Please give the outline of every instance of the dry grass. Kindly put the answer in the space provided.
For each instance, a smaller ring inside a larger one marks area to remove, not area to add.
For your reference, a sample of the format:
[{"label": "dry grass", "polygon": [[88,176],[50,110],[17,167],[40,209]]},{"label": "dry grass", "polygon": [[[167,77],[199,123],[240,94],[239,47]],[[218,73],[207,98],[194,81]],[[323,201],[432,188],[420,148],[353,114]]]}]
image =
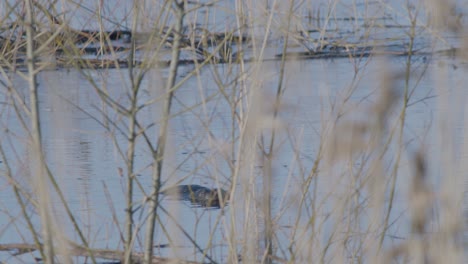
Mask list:
[{"label": "dry grass", "polygon": [[[232,5],[216,1],[203,4],[189,1],[117,1],[128,9],[103,3],[91,7],[82,2],[8,1],[0,5],[0,80],[2,96],[0,153],[4,188],[12,191],[14,207],[1,204],[2,214],[12,219],[0,227],[0,237],[11,228],[26,226],[29,232],[19,241],[3,241],[11,245],[0,245],[1,250],[18,250],[6,260],[20,260],[26,252],[47,262],[98,262],[97,258],[114,258],[124,262],[165,263],[182,259],[195,262],[228,263],[464,263],[465,160],[464,117],[466,101],[461,83],[453,83],[450,67],[442,59],[438,66],[419,62],[422,39],[432,38],[433,50],[445,49],[451,35],[459,41],[453,61],[465,60],[468,52],[462,7],[437,1],[409,4],[401,11],[381,2],[348,5],[337,1],[319,5],[311,1],[233,1]],[[46,151],[54,134],[43,131],[72,131],[73,123],[65,115],[77,111],[97,124],[118,163],[111,171],[123,183],[121,192],[99,185],[106,197],[114,240],[108,243],[119,247],[106,250],[95,248],[101,238],[91,232],[102,227],[84,225],[82,216],[72,209],[64,175],[56,164],[62,161]],[[202,183],[231,191],[229,204],[218,211],[195,210],[194,227],[185,226],[187,219],[180,219],[183,210],[176,206],[167,207],[160,200],[160,189],[180,183]],[[314,54],[331,48],[349,51],[347,59],[336,60],[352,65],[351,80],[338,89],[320,79],[298,85],[290,78],[310,79],[307,72],[298,74],[304,61],[288,55],[291,50]],[[89,101],[98,102],[88,109],[79,101],[54,94],[68,87],[49,87],[42,91],[44,98],[63,107],[64,115],[47,122],[48,114],[42,107],[41,91],[45,70],[65,66],[79,75],[80,89],[90,89],[95,96]],[[389,28],[385,19],[375,13],[401,17],[395,24],[402,31],[383,41],[403,39],[404,59],[398,70],[390,66],[392,59],[370,53],[352,54],[361,46],[379,49],[381,43],[372,39],[384,28]],[[411,135],[409,113],[415,104],[422,104],[433,99],[435,115],[422,135]],[[294,105],[286,96],[301,97],[302,88],[321,98],[316,116],[308,117],[306,125],[292,120],[303,116],[300,105]],[[432,78],[436,96],[415,99],[424,78]],[[82,26],[98,25],[97,35],[76,28],[74,20],[79,16],[88,18]],[[130,31],[129,39],[120,39],[124,52],[115,46],[114,30]],[[186,117],[185,138],[171,132],[172,126]],[[155,257],[160,251],[156,245],[165,238],[171,250],[164,258]],[[381,74],[372,85],[367,84],[369,67],[377,67]],[[125,212],[116,211],[116,194],[123,197]],[[372,94],[363,96],[358,93],[361,86],[371,86]],[[226,25],[213,24],[214,17],[226,15]],[[85,52],[93,44],[97,54],[91,55]],[[182,241],[188,241],[190,249],[178,248]],[[181,62],[187,59],[191,63],[181,71]],[[320,119],[320,125],[309,124],[312,119]],[[221,124],[223,133],[212,130]],[[199,233],[197,226],[210,226]],[[73,259],[78,254],[90,259]],[[167,72],[161,62],[170,63]],[[186,93],[195,97],[186,100]],[[189,148],[191,153],[179,154]]]}]

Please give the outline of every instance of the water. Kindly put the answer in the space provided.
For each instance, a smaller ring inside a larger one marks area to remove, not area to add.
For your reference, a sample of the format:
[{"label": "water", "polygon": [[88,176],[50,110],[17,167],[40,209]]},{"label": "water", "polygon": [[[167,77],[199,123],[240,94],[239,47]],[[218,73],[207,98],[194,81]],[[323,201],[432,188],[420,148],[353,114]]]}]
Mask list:
[{"label": "water", "polygon": [[[239,70],[238,66],[216,65],[202,68],[176,92],[171,111],[176,114],[170,121],[168,144],[162,179],[166,186],[180,183],[229,188],[234,176],[238,175],[235,197],[239,200],[223,210],[206,210],[175,201],[163,200],[162,206],[174,214],[175,220],[160,210],[161,224],[155,233],[155,244],[167,245],[170,239],[175,247],[154,249],[156,255],[203,261],[203,256],[188,238],[187,234],[214,259],[223,262],[228,261],[229,237],[235,237],[233,248],[241,255],[243,245],[258,244],[260,253],[264,246],[260,240],[264,227],[261,205],[261,176],[266,166],[257,153],[238,153],[240,132],[237,123],[237,119],[252,118],[255,128],[263,132],[264,138],[257,142],[269,142],[269,132],[273,125],[277,130],[276,147],[273,165],[273,214],[277,231],[276,246],[285,251],[297,225],[305,230],[304,236],[311,235],[306,223],[312,218],[309,200],[301,207],[298,196],[319,152],[320,143],[335,132],[330,126],[336,122],[338,128],[345,124],[370,122],[382,89],[382,75],[389,71],[400,77],[405,68],[406,57],[373,57],[358,59],[308,60],[288,61],[281,104],[278,119],[273,121],[272,114],[278,80],[280,61],[263,62],[260,66],[250,63],[245,66],[254,72],[246,78],[247,92],[256,91],[251,97],[246,95],[235,108],[237,115],[233,115],[231,102],[225,97],[246,92],[228,85],[222,90],[216,81],[231,85]],[[122,156],[128,146],[122,131],[126,131],[128,122],[100,99],[94,86],[106,91],[116,103],[129,106],[130,82],[127,69],[91,70],[60,69],[42,72],[38,75],[41,122],[44,147],[47,159],[73,213],[94,248],[123,249],[121,238],[125,217],[126,168]],[[411,93],[403,135],[403,158],[398,173],[396,201],[389,222],[393,223],[388,232],[392,236],[384,242],[389,247],[409,236],[408,195],[412,178],[412,154],[423,145],[428,158],[429,181],[435,190],[461,193],[464,188],[457,183],[464,173],[465,148],[464,117],[467,95],[465,90],[467,63],[446,57],[417,57],[413,59],[412,77],[409,85]],[[349,187],[351,175],[366,161],[354,158],[351,164],[330,167],[325,164],[320,166],[318,180],[310,185],[311,193],[318,184],[319,215],[313,215],[322,226],[316,242],[325,244],[341,219],[333,213],[342,198],[340,190]],[[11,104],[2,104],[0,119],[2,128],[0,137],[15,178],[30,193],[36,188],[30,179],[35,176],[29,165],[27,138]],[[161,96],[167,76],[167,69],[152,69],[144,78],[138,104],[152,103],[139,112],[139,120],[150,136],[154,147],[162,111]],[[0,243],[33,242],[7,179],[0,177]],[[145,205],[144,198],[151,190],[152,155],[143,139],[139,137],[135,159],[136,178],[142,188],[135,186],[135,206]],[[75,241],[79,241],[55,193],[51,192],[57,227]],[[135,213],[136,228],[141,228],[134,246],[137,251],[142,250],[147,211],[141,209]],[[27,100],[27,84],[16,75],[12,74],[14,88]],[[401,104],[397,103],[390,113],[388,126],[392,128],[398,120]],[[41,225],[35,208],[28,203],[27,210],[36,226]],[[403,79],[395,77],[395,91],[401,100],[404,84]],[[179,81],[195,68],[193,64],[179,68]],[[358,230],[365,230],[372,217],[362,217]],[[19,259],[2,253],[0,260],[10,263]],[[2,86],[1,102],[10,102],[10,96]],[[356,22],[349,24],[349,38],[353,40]],[[365,189],[360,202],[366,203],[369,195]],[[390,164],[396,158],[389,154],[384,160]],[[20,259],[30,263],[35,253]],[[278,252],[280,257],[287,259],[289,252]],[[427,38],[417,43],[427,48]],[[250,132],[244,140],[251,140],[255,132]],[[239,166],[239,172],[234,171],[230,166]],[[300,241],[307,245],[309,241],[301,237]],[[392,169],[386,166],[382,171],[388,172]],[[390,153],[397,153],[393,144]],[[127,10],[130,6],[115,6]],[[452,180],[443,179],[447,173]],[[438,223],[430,223],[435,230]],[[299,254],[308,254],[304,248]]]},{"label": "water", "polygon": [[[125,167],[112,138],[114,135],[121,148],[125,149],[125,139],[115,131],[107,131],[95,118],[103,122],[99,112],[106,108],[114,122],[120,122],[108,107],[104,107],[94,90],[75,70],[66,71],[42,72],[39,78],[41,110],[44,144],[48,159],[72,210],[88,234],[92,234],[93,245],[99,248],[113,248],[121,246],[117,224],[123,226],[125,205],[125,178],[119,175],[118,170]],[[275,199],[275,204],[282,200],[281,195],[290,188],[296,188],[301,176],[295,169],[295,163],[302,162],[306,170],[311,168],[318,147],[321,122],[331,110],[330,102],[340,102],[346,95],[353,78],[353,64],[344,59],[332,61],[308,61],[290,62],[283,99],[284,108],[279,119],[281,130],[279,140],[282,144],[275,159]],[[214,100],[175,117],[171,121],[168,157],[165,161],[164,181],[190,183],[216,186],[216,180],[225,186],[229,184],[230,172],[223,157],[217,157],[221,145],[229,140],[231,114],[228,106],[218,94]],[[436,112],[447,111],[436,103],[441,96],[457,97],[462,103],[467,94],[448,85],[437,91],[431,76],[426,73],[418,84],[410,101],[416,103],[408,108],[405,136],[409,149],[417,148],[419,142],[436,133],[433,125]],[[163,201],[163,207],[179,207],[178,220],[188,233],[195,236],[202,247],[208,245],[207,233],[212,229],[216,233],[213,244],[223,244],[223,228],[216,225],[217,219],[226,217],[221,210],[205,210],[172,201]],[[374,102],[379,89],[378,82],[382,64],[381,59],[371,59],[350,97],[354,118],[364,111]],[[173,109],[176,113],[186,107],[196,106],[203,100],[195,78],[177,92]],[[149,192],[151,157],[141,141],[136,156],[137,179],[141,182],[145,192]],[[429,65],[428,72],[446,70],[451,74],[450,80],[456,85],[465,81],[463,65],[441,58]],[[111,70],[95,74],[114,97],[125,101],[124,88],[115,84],[117,79],[125,78],[125,71]],[[10,190],[3,177],[2,207],[14,217],[20,214]],[[204,97],[217,91],[210,70],[201,70],[199,78],[202,82]],[[262,89],[267,100],[261,103],[268,108],[274,95],[275,80],[266,79]],[[191,258],[195,250],[179,232],[181,251],[176,256]],[[1,240],[7,242],[17,241],[19,237],[17,232],[5,225]],[[4,124],[8,124],[9,131],[21,130],[9,116],[3,114]],[[148,124],[156,119],[150,110],[141,112],[142,122]],[[19,179],[28,178],[21,167],[28,165],[20,161],[20,165],[12,166]],[[266,77],[278,68],[278,62],[264,64]],[[393,69],[403,66],[403,59],[387,59]],[[168,244],[162,231],[158,229],[155,243]],[[289,219],[294,219],[294,215],[285,215],[278,222],[286,226],[293,224]],[[143,84],[144,90],[162,89],[146,79]],[[228,250],[213,249],[214,257],[222,259]],[[64,217],[60,222],[71,237],[75,236]],[[287,141],[288,136],[295,141],[300,155],[294,158],[293,143]],[[395,220],[407,208],[402,205],[391,219]],[[16,140],[12,134],[4,131],[2,138],[12,141]],[[137,226],[144,221],[145,212],[137,214]],[[139,203],[144,195],[137,189],[135,201]],[[162,255],[171,254],[169,249],[160,249],[156,252]],[[17,153],[28,152],[21,146],[15,146]],[[21,231],[24,227],[24,223],[15,222]],[[455,70],[450,66],[454,63],[461,66]],[[181,72],[191,70],[189,66],[181,68]],[[30,237],[28,232],[21,232],[21,236]],[[117,223],[111,218],[114,213],[117,217]],[[58,209],[57,215],[63,215],[62,209]],[[60,202],[56,201],[55,207],[60,208]],[[210,135],[204,128],[208,124]],[[223,64],[216,69],[223,71]],[[398,193],[404,195],[406,191],[402,190]],[[428,145],[428,153],[433,145]],[[164,69],[159,73],[164,76]],[[126,124],[119,124],[122,129]],[[177,228],[171,227],[174,233]],[[403,178],[401,184],[405,185]]]}]

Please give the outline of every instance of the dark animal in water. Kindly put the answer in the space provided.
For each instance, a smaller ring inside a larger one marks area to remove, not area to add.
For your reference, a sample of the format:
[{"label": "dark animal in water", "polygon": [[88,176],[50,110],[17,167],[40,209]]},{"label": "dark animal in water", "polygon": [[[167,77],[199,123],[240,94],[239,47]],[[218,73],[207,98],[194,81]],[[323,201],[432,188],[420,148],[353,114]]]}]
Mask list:
[{"label": "dark animal in water", "polygon": [[178,200],[189,201],[193,205],[201,207],[212,208],[219,208],[226,205],[229,198],[228,192],[222,189],[216,189],[218,188],[211,189],[203,186],[197,185],[180,185],[171,187],[161,192],[164,195]]}]

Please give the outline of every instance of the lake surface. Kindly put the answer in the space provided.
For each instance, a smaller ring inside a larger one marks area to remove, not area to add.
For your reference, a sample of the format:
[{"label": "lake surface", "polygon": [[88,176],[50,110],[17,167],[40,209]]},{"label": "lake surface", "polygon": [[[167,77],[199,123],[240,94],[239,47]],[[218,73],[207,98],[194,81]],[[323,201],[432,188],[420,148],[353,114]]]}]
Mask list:
[{"label": "lake surface", "polygon": [[[272,128],[276,129],[275,148],[271,173],[273,194],[271,201],[276,234],[277,255],[284,260],[289,258],[288,246],[294,232],[309,234],[308,224],[314,217],[319,224],[315,247],[323,248],[344,218],[337,212],[354,176],[357,182],[366,180],[357,176],[360,169],[372,171],[367,159],[375,159],[375,155],[365,150],[371,140],[368,132],[362,137],[353,135],[356,124],[372,125],[386,82],[381,81],[389,76],[396,102],[388,110],[384,139],[397,128],[405,85],[406,56],[373,56],[364,58],[348,58],[287,61],[282,96],[277,119],[272,119],[281,61],[269,61],[245,64],[248,73],[242,80],[245,85],[236,86],[234,80],[242,70],[239,64],[222,64],[203,67],[176,91],[171,111],[168,145],[164,160],[163,188],[178,184],[197,184],[228,189],[235,185],[234,201],[221,210],[195,208],[186,203],[163,198],[161,206],[173,213],[174,219],[160,210],[161,224],[155,233],[156,255],[201,261],[207,261],[188,238],[187,234],[216,261],[227,262],[232,246],[238,254],[244,254],[246,245],[257,244],[255,255],[261,255],[265,247],[261,240],[264,227],[262,186],[267,166],[260,152],[261,142],[269,142]],[[48,162],[69,204],[91,245],[96,248],[121,249],[125,218],[126,166],[119,151],[125,153],[128,143],[122,132],[127,130],[128,121],[101,100],[92,84],[105,91],[117,102],[125,106],[129,105],[128,93],[131,88],[128,69],[87,70],[59,69],[38,74],[41,123],[44,147]],[[422,149],[427,159],[427,181],[438,198],[433,210],[441,214],[440,219],[431,220],[428,229],[435,231],[446,219],[444,202],[455,201],[459,210],[467,207],[464,199],[467,157],[465,122],[468,90],[464,88],[468,80],[468,63],[462,59],[441,55],[412,57],[408,105],[402,139],[402,149],[392,140],[379,172],[390,176],[398,152],[402,155],[397,172],[395,203],[389,218],[390,225],[384,245],[390,248],[411,236],[410,209],[414,154]],[[2,86],[0,96],[1,143],[16,180],[28,191],[34,192],[27,137],[11,104],[11,94]],[[151,103],[138,114],[139,121],[156,143],[163,104],[161,100],[168,74],[167,68],[156,68],[145,74],[138,104]],[[7,177],[0,177],[0,243],[33,243]],[[135,166],[136,178],[142,188],[135,186],[135,206],[146,205],[143,198],[151,192],[151,173],[153,160],[144,140],[140,137],[137,143]],[[334,138],[339,142],[368,140],[356,158],[343,158],[338,154],[321,149],[321,144]],[[372,191],[364,188],[355,203],[363,205],[364,217],[360,215],[356,229],[365,233],[372,224],[372,214],[380,210],[373,207]],[[74,241],[78,239],[55,193],[51,192],[57,231],[61,230]],[[310,209],[311,201],[301,204],[299,198],[320,151],[324,151],[316,178],[307,190],[317,201],[313,217]],[[147,212],[146,208],[136,211],[135,222],[138,231],[134,250],[142,250]],[[17,74],[9,73],[17,93],[27,99],[28,85]],[[37,254],[26,254],[19,258],[0,252],[0,261],[30,263]],[[416,45],[432,51],[431,36],[423,35]],[[194,65],[179,66],[178,80],[182,79],[195,69]],[[273,57],[281,47],[281,37],[264,52]],[[30,203],[27,208],[36,226],[40,226],[38,212]],[[395,36],[395,29],[391,28],[387,33],[375,32],[376,38],[387,39],[388,35]],[[358,41],[356,30],[343,28],[350,40]],[[364,235],[354,234],[363,245],[373,240]],[[306,259],[308,249],[305,245],[297,254]],[[234,116],[232,105],[234,97],[240,100]],[[248,124],[254,131],[243,130],[238,124]],[[396,41],[401,46],[408,42],[402,37]],[[458,37],[449,42],[455,45],[463,41]],[[379,6],[383,16],[390,10]],[[255,143],[248,147],[241,145],[250,140]],[[339,258],[330,257],[327,261],[340,262]],[[298,238],[297,242],[310,243],[306,239]],[[232,8],[233,2],[225,1],[225,5]],[[224,13],[221,20],[230,21]],[[352,22],[351,28],[362,28]]]}]

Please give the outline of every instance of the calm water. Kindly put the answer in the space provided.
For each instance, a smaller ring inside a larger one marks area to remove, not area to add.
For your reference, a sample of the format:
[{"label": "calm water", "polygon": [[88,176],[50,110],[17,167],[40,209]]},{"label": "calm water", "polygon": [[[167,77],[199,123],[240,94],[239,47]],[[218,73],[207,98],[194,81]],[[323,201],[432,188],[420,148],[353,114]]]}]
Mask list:
[{"label": "calm water", "polygon": [[[120,122],[110,109],[105,108],[88,82],[76,71],[61,70],[41,73],[39,78],[43,135],[47,156],[73,210],[94,245],[100,248],[114,248],[122,246],[119,240],[119,229],[111,218],[115,212],[119,226],[123,226],[125,178],[119,176],[118,168],[126,169],[111,137],[116,136],[119,146],[125,148],[125,140],[115,131],[107,131],[92,116],[103,122],[102,111],[108,111],[115,122]],[[295,160],[291,143],[285,142],[276,156],[275,173],[276,206],[280,206],[281,195],[290,188],[298,188],[295,184],[300,182],[296,164],[299,160],[310,170],[320,141],[318,133],[331,108],[328,102],[339,102],[348,92],[348,87],[353,81],[353,65],[346,59],[330,61],[307,61],[289,62],[283,103],[285,107],[280,116],[280,121],[284,129],[279,138],[280,142],[290,136],[298,144],[299,156]],[[217,92],[210,68],[201,70],[198,81],[194,76],[183,88],[177,91],[173,111],[177,112],[194,105],[193,110],[176,116],[171,120],[169,149],[165,164],[164,181],[189,183],[216,186],[217,179],[223,187],[228,186],[230,173],[226,161],[218,156],[221,146],[229,141],[231,126],[231,113],[226,101],[219,95],[203,106],[196,106],[206,97]],[[452,140],[463,143],[463,114],[466,91],[457,88],[466,82],[466,65],[456,61],[437,58],[428,65],[427,73],[421,78],[411,98],[404,134],[409,151],[414,151],[421,141],[427,142],[428,155],[438,148],[436,123],[445,112],[453,113],[454,125],[460,129]],[[175,201],[165,201],[163,207],[178,207],[179,224],[202,245],[207,245],[209,231],[215,232],[213,244],[217,246],[211,251],[215,258],[222,259],[227,252],[224,241],[224,229],[216,221],[221,217],[226,225],[231,219],[222,215],[222,211],[193,208]],[[379,89],[379,76],[383,69],[381,59],[374,58],[369,61],[350,99],[354,117],[358,119],[375,100]],[[4,106],[2,121],[4,128],[2,137],[11,155],[18,155],[14,168],[14,175],[23,181],[28,181],[27,160],[22,158],[27,152],[23,141],[15,132],[21,130],[10,107]],[[18,242],[30,236],[23,221],[13,221],[20,214],[10,188],[2,177],[1,207],[6,213],[1,218],[14,223],[3,225],[1,240],[5,242]],[[125,70],[93,71],[93,77],[115,97],[125,103],[125,85],[128,81]],[[147,150],[140,143],[136,156],[136,169],[139,173],[138,178],[145,190],[149,192],[151,158]],[[273,62],[263,64],[265,79],[262,88],[265,100],[264,106],[268,107],[274,95],[276,72],[280,64]],[[155,71],[143,82],[142,101],[151,100],[153,94],[163,88],[157,76],[165,76],[166,70]],[[193,257],[194,248],[167,219],[163,218],[170,230],[179,234],[181,250],[177,251],[177,255],[189,258]],[[397,201],[405,201],[408,168],[402,168]],[[157,109],[147,109],[140,114],[143,121],[149,123],[157,119]],[[385,60],[392,69],[404,68],[404,58]],[[445,72],[449,77],[442,87],[436,87],[439,72]],[[408,207],[404,203],[398,205],[391,220],[398,218]],[[278,222],[283,225],[290,225],[294,215],[285,214]],[[159,228],[155,243],[169,243]],[[73,237],[70,225],[64,219],[61,227]],[[167,255],[176,254],[167,249],[161,249],[156,254]],[[433,167],[435,182],[440,181],[436,163]],[[137,223],[143,223],[145,213],[137,214]],[[443,100],[458,101],[461,105],[446,104]],[[143,195],[138,190],[135,201],[140,202]],[[180,68],[182,74],[192,69],[188,66]],[[219,65],[216,70],[223,72],[227,66]],[[211,137],[204,128],[206,124],[209,128]],[[58,216],[64,213],[61,209],[57,209]],[[415,61],[421,68],[425,63]],[[441,157],[435,152],[431,158]],[[56,207],[61,208],[57,201]]]},{"label": "calm water", "polygon": [[[42,71],[39,76],[40,108],[44,147],[49,162],[76,217],[94,248],[123,248],[120,236],[124,226],[125,194],[126,179],[119,174],[119,167],[125,172],[125,165],[119,153],[127,148],[125,138],[118,129],[126,130],[127,122],[101,101],[90,82],[78,70]],[[297,164],[302,164],[304,170],[311,170],[318,150],[323,125],[333,119],[337,110],[334,106],[345,106],[344,120],[362,121],[367,118],[381,91],[381,76],[386,71],[398,73],[405,69],[405,57],[381,58],[292,61],[288,62],[282,103],[278,121],[279,130],[277,154],[274,159],[274,190],[273,205],[279,230],[278,241],[287,245],[291,227],[296,223],[297,207],[287,205],[294,191],[300,188],[303,176]],[[463,175],[466,136],[464,132],[467,92],[464,86],[468,81],[466,62],[444,57],[415,57],[410,88],[412,92],[404,132],[405,149],[399,173],[396,204],[389,222],[397,222],[390,231],[394,237],[406,238],[408,234],[407,196],[411,170],[409,158],[423,144],[429,159],[429,180],[437,189],[443,181],[446,151],[441,146],[454,145],[458,168],[453,168],[454,175]],[[233,157],[225,158],[224,154],[229,153],[232,140],[233,118],[229,103],[221,93],[215,81],[214,70],[220,74],[222,83],[230,83],[239,70],[236,65],[232,70],[226,65],[218,65],[203,68],[176,92],[172,113],[179,113],[170,120],[169,146],[164,162],[163,182],[168,185],[178,183],[229,187],[232,174],[228,164]],[[155,254],[201,260],[201,256],[180,230],[181,226],[203,248],[211,248],[208,252],[213,258],[222,262],[227,256],[228,251],[226,239],[230,225],[239,226],[239,237],[244,236],[242,226],[246,212],[239,202],[236,216],[231,218],[232,205],[224,210],[206,210],[175,201],[163,200],[162,206],[175,212],[178,226],[162,212],[161,221],[179,247],[175,250],[166,248],[156,249]],[[28,151],[25,135],[11,105],[3,104],[0,109],[1,143],[5,148],[14,176],[30,190],[35,189],[30,180],[34,173],[29,170]],[[6,178],[0,177],[0,243],[33,242]],[[268,124],[278,82],[279,62],[263,62],[257,77],[260,83],[252,83],[249,79],[247,87],[259,87],[260,100],[250,106],[258,105],[261,119]],[[106,89],[113,99],[124,105],[129,105],[127,93],[130,89],[129,73],[125,70],[85,71],[101,89]],[[136,188],[135,202],[137,206],[143,203],[144,194],[150,191],[152,157],[141,138],[137,145],[136,160],[137,178],[143,189]],[[154,69],[144,77],[139,103],[150,102],[161,95],[167,75],[167,69]],[[162,104],[158,101],[140,112],[139,118],[144,125],[155,123],[147,132],[156,139]],[[57,226],[73,239],[78,240],[58,200],[52,196],[57,218]],[[254,160],[249,168],[243,168],[243,177],[256,177],[262,173],[262,162]],[[18,77],[13,75],[14,87],[27,99],[27,84]],[[158,228],[155,237],[156,244],[169,244],[163,228]],[[335,179],[322,173],[319,178],[322,187],[333,186]],[[136,226],[144,228],[146,210],[136,212]],[[179,68],[179,80],[193,70],[191,65]],[[41,225],[32,205],[27,208],[36,224]],[[0,260],[10,263],[18,260],[0,252]],[[7,90],[2,86],[1,101],[8,102]],[[404,82],[396,81],[397,93],[402,93]],[[330,232],[334,225],[329,223],[325,225],[325,233]],[[105,129],[106,122],[115,122],[116,126]],[[396,120],[399,111],[393,111],[391,120]],[[325,204],[322,217],[331,211]],[[137,240],[136,249],[141,249],[143,240]],[[24,262],[32,262],[31,255],[25,255]],[[453,192],[463,192],[463,186],[458,186]],[[444,125],[455,129],[448,132],[443,130]],[[215,14],[207,13],[208,19],[215,19]],[[128,10],[131,5],[115,7]],[[330,192],[326,189],[319,190],[322,195]],[[356,67],[360,69],[358,75],[354,75]],[[233,87],[228,87],[225,92],[232,92]],[[233,7],[228,0],[226,6]]]}]

